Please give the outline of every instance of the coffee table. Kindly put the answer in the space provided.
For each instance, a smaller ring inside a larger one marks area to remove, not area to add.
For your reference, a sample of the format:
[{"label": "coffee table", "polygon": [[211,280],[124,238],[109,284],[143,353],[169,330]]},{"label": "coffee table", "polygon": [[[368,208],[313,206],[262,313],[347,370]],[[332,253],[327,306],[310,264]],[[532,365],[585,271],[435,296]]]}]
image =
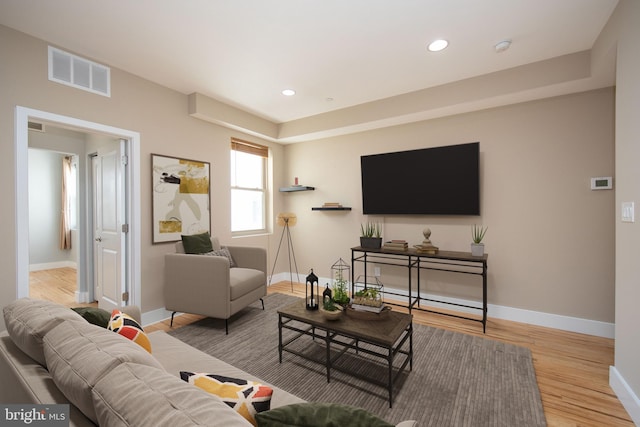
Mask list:
[{"label": "coffee table", "polygon": [[[279,320],[279,360],[281,364],[284,351],[317,363],[324,364],[326,368],[327,383],[331,381],[331,369],[337,370],[373,384],[388,388],[389,407],[393,406],[393,388],[396,381],[407,366],[412,370],[413,349],[412,332],[412,316],[409,314],[391,311],[379,320],[364,320],[351,317],[345,313],[340,320],[327,321],[319,311],[307,310],[303,298],[278,310]],[[346,354],[352,357],[362,358],[363,362],[383,364],[387,372],[386,378],[382,380],[341,367],[336,362]],[[310,338],[309,346],[317,339],[324,343],[325,351],[323,357],[315,358],[301,350],[293,348],[293,343],[306,338]],[[283,330],[295,331],[294,336],[288,336],[283,342]]]}]

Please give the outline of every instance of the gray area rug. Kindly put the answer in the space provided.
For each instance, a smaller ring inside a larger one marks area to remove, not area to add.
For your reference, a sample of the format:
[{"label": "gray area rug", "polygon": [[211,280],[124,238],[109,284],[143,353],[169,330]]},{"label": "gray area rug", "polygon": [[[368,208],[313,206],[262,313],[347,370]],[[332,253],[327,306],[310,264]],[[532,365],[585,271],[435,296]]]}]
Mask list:
[{"label": "gray area rug", "polygon": [[[331,383],[327,383],[325,367],[284,352],[282,365],[278,361],[278,322],[277,309],[296,300],[292,295],[272,294],[265,297],[265,312],[257,302],[231,318],[229,322],[229,335],[225,335],[224,321],[208,318],[169,332],[173,336],[196,348],[235,366],[308,401],[341,403],[361,407],[394,424],[407,419],[416,419],[421,426],[545,426],[546,422],[529,349],[488,339],[415,324],[413,341],[414,349],[413,370],[402,375],[396,384],[393,407],[389,408],[387,390],[333,370]],[[364,363],[356,357],[348,357],[341,363],[374,375],[381,369],[374,363]],[[322,343],[312,344],[311,339],[305,342],[305,352],[323,352]],[[386,375],[384,369],[379,375]]]}]

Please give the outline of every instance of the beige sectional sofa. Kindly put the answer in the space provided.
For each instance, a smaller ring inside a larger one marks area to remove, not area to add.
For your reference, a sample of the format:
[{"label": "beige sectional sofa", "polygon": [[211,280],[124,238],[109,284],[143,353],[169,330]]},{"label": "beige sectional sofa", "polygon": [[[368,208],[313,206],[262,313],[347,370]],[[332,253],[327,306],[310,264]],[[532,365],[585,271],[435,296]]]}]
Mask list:
[{"label": "beige sectional sofa", "polygon": [[[256,381],[260,380],[226,363],[189,346],[161,331],[148,334],[152,348],[152,355],[133,342],[99,326],[92,325],[74,311],[59,305],[41,300],[21,299],[4,308],[7,330],[0,334],[0,403],[70,404],[70,426],[106,425],[111,426],[164,426],[212,425],[229,426],[250,426],[252,425],[216,397],[179,379],[179,371],[204,372]],[[271,401],[271,408],[304,401],[280,389],[272,386],[274,391]]]},{"label": "beige sectional sofa", "polygon": [[[189,346],[161,331],[148,334],[152,349],[151,355],[139,345],[107,329],[92,324],[70,309],[50,302],[25,298],[15,301],[3,309],[7,331],[0,332],[0,403],[35,404],[70,404],[70,426],[191,426],[250,426],[252,425],[218,398],[180,379],[180,371],[204,372],[262,382],[258,379],[226,363]],[[271,409],[305,401],[273,385]],[[134,310],[129,314],[139,320],[139,310]],[[403,427],[415,424],[411,423],[400,423]]]}]

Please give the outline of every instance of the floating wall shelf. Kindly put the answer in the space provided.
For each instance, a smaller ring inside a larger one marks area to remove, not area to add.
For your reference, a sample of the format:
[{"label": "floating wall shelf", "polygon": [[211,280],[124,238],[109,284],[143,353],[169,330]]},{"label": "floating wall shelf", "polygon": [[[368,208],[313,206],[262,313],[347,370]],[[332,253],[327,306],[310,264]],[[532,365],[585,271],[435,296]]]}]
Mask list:
[{"label": "floating wall shelf", "polygon": [[353,209],[350,207],[312,207],[311,209],[314,211],[350,211]]},{"label": "floating wall shelf", "polygon": [[286,187],[282,187],[278,190],[281,192],[287,192],[306,191],[310,191],[315,190],[315,187],[298,185],[293,185],[295,186]]}]

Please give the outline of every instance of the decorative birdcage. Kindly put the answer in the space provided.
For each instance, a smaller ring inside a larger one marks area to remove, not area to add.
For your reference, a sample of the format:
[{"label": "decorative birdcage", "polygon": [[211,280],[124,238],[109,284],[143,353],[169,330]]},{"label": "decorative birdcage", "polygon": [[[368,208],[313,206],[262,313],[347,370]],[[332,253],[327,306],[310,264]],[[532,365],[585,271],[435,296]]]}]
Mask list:
[{"label": "decorative birdcage", "polygon": [[333,299],[337,304],[344,305],[349,304],[350,270],[350,266],[341,258],[333,264],[331,268],[332,279]]}]

